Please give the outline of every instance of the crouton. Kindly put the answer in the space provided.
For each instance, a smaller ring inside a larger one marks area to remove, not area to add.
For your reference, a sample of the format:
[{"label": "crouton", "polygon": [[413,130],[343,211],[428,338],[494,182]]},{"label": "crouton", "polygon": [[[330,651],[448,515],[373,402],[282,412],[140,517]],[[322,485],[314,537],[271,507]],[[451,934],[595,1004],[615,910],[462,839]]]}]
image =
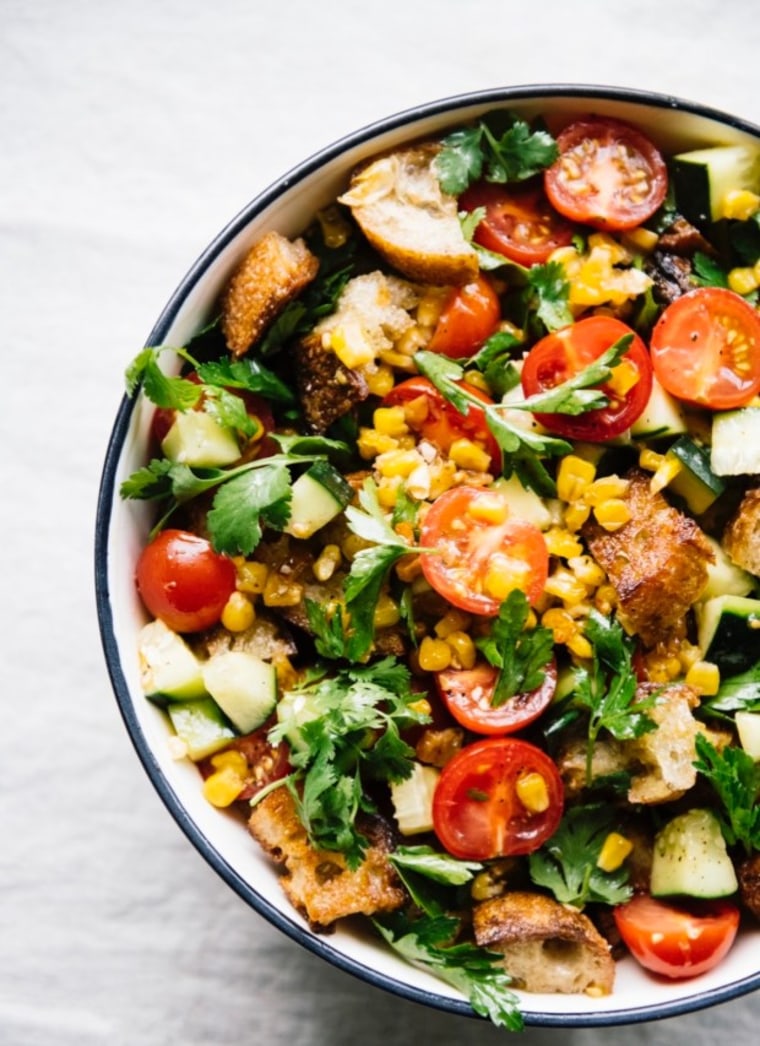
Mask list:
[{"label": "crouton", "polygon": [[348,413],[369,395],[369,387],[364,377],[356,370],[345,366],[332,351],[323,347],[321,337],[312,334],[298,343],[295,348],[295,376],[298,393],[309,428],[316,433],[324,433],[334,421]]},{"label": "crouton", "polygon": [[514,891],[481,903],[473,909],[473,925],[476,942],[481,946],[504,954],[504,966],[516,987],[529,992],[602,995],[611,993],[615,977],[615,963],[608,944],[587,916],[578,910],[538,893]]},{"label": "crouton", "polygon": [[627,629],[638,634],[646,645],[651,646],[681,626],[686,613],[699,596],[708,581],[707,564],[714,561],[714,553],[706,537],[694,520],[669,505],[661,493],[651,491],[650,476],[635,468],[627,474],[629,484],[624,500],[631,513],[631,519],[617,531],[609,532],[594,520],[586,524],[583,532],[592,555],[604,569],[617,595],[619,617]]},{"label": "crouton", "polygon": [[309,842],[306,831],[298,818],[293,798],[284,786],[268,794],[254,807],[248,822],[249,832],[282,869],[281,885],[290,903],[304,916],[316,932],[328,931],[337,919],[356,914],[372,915],[397,909],[406,901],[406,894],[387,856],[392,849],[391,829],[377,817],[367,821],[366,832],[371,843],[359,868],[349,870],[341,853],[316,850]]},{"label": "crouton", "polygon": [[349,189],[339,200],[351,208],[354,217],[369,241],[391,266],[410,279],[439,285],[468,283],[477,276],[479,266],[477,252],[464,238],[459,221],[456,197],[442,193],[433,165],[433,160],[440,147],[433,142],[386,154],[354,172]]},{"label": "crouton", "polygon": [[743,904],[756,918],[760,920],[760,853],[755,853],[741,861],[737,869],[739,883],[740,897]]},{"label": "crouton", "polygon": [[754,575],[760,576],[760,488],[753,488],[746,492],[736,512],[729,522],[723,534],[722,545],[729,557],[736,565]]},{"label": "crouton", "polygon": [[232,277],[223,296],[221,308],[221,325],[229,350],[236,356],[244,355],[287,304],[301,292],[317,275],[319,263],[302,239],[291,241],[275,231],[270,231],[252,247]]}]

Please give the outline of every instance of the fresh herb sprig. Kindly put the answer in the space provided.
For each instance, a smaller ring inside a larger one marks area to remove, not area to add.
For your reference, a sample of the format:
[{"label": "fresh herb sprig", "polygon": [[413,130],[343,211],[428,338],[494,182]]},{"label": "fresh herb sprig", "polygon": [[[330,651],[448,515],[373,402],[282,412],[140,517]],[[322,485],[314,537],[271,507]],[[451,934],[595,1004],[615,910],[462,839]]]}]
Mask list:
[{"label": "fresh herb sprig", "polygon": [[499,669],[491,702],[494,707],[500,706],[516,694],[529,692],[539,687],[544,680],[547,666],[553,655],[553,632],[541,626],[529,630],[525,629],[530,609],[528,600],[523,592],[516,589],[509,594],[500,607],[498,616],[494,619],[488,634],[476,640],[476,645],[486,657],[490,664]]},{"label": "fresh herb sprig", "polygon": [[492,182],[504,183],[519,182],[534,176],[552,164],[558,157],[557,143],[546,130],[532,130],[529,123],[510,113],[494,113],[488,115],[473,126],[458,129],[444,138],[442,148],[435,160],[435,166],[441,188],[448,194],[459,196],[473,183],[483,178]]},{"label": "fresh herb sprig", "polygon": [[633,334],[626,334],[617,340],[595,360],[576,374],[560,384],[546,391],[527,397],[524,401],[510,405],[515,409],[526,410],[534,413],[576,415],[606,407],[609,403],[609,399],[599,387],[609,380],[615,367],[619,365],[633,340]]},{"label": "fresh herb sprig", "polygon": [[760,766],[741,747],[730,745],[720,751],[701,733],[697,733],[695,745],[698,758],[694,765],[699,773],[711,784],[721,804],[720,819],[722,832],[729,845],[741,844],[748,855],[760,850]]},{"label": "fresh herb sprig", "polygon": [[716,696],[703,698],[699,706],[698,714],[703,717],[721,718],[733,722],[736,711],[760,712],[760,661],[746,671],[722,680]]}]

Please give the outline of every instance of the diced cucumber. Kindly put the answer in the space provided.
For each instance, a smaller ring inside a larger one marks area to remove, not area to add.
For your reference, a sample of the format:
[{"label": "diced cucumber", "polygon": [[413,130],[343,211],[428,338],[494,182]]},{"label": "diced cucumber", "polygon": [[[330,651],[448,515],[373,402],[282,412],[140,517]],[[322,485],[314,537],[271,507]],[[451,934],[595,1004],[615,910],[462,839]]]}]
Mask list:
[{"label": "diced cucumber", "polygon": [[296,538],[304,539],[310,537],[334,518],[351,502],[354,493],[353,489],[334,467],[324,461],[317,461],[293,483],[290,519],[284,530]]},{"label": "diced cucumber", "polygon": [[138,635],[138,654],[141,672],[141,683],[143,690],[148,697],[154,698],[158,695],[177,700],[198,698],[206,693],[200,662],[182,637],[173,631],[162,620],[155,620],[145,625]]},{"label": "diced cucumber", "polygon": [[555,520],[546,499],[542,498],[534,492],[524,487],[517,475],[513,474],[509,479],[499,478],[492,485],[507,497],[511,516],[531,523],[540,530],[547,530]]},{"label": "diced cucumber", "polygon": [[404,780],[391,783],[391,795],[396,819],[400,832],[404,835],[411,835],[431,831],[433,827],[432,809],[433,805],[433,798],[440,774],[436,768],[418,763],[414,763],[412,774]]},{"label": "diced cucumber", "polygon": [[693,809],[675,817],[658,832],[654,841],[650,883],[650,892],[655,897],[686,896],[705,899],[726,897],[735,893],[738,888],[737,878],[716,815],[708,809]]},{"label": "diced cucumber", "polygon": [[722,595],[746,596],[754,589],[755,581],[752,576],[733,562],[718,541],[705,534],[706,539],[714,552],[714,562],[706,564],[708,579],[705,587],[700,596],[700,601],[706,601]]},{"label": "diced cucumber", "polygon": [[185,746],[189,758],[194,761],[201,760],[225,747],[235,734],[218,705],[209,696],[191,701],[173,702],[167,706],[167,712],[175,732]]},{"label": "diced cucumber", "polygon": [[706,511],[725,490],[725,483],[714,474],[710,466],[709,452],[688,436],[682,436],[668,449],[666,457],[675,457],[681,465],[681,471],[669,482],[669,488],[683,499],[692,513],[699,515]]},{"label": "diced cucumber", "polygon": [[274,710],[277,699],[277,680],[274,666],[249,652],[228,650],[213,656],[203,666],[203,679],[206,689],[236,728],[243,734],[251,732],[260,726]]},{"label": "diced cucumber", "polygon": [[328,711],[322,700],[317,696],[316,692],[286,691],[281,697],[277,705],[277,719],[284,732],[284,736],[293,750],[303,750],[306,746],[300,730],[303,725],[318,718]]},{"label": "diced cucumber", "polygon": [[234,433],[204,411],[189,411],[184,413],[178,413],[161,446],[164,455],[172,461],[194,467],[219,467],[230,464],[238,460],[240,456],[240,448]]},{"label": "diced cucumber", "polygon": [[688,219],[698,225],[718,221],[724,217],[723,203],[728,192],[738,190],[760,191],[760,151],[754,145],[744,145],[708,147],[680,154],[672,159],[672,178],[677,209]]},{"label": "diced cucumber", "polygon": [[760,712],[736,711],[735,716],[735,724],[742,749],[756,762],[760,761]]},{"label": "diced cucumber", "polygon": [[651,440],[682,435],[688,431],[684,413],[677,400],[664,389],[655,377],[649,399],[643,412],[631,426],[631,435],[636,440]]},{"label": "diced cucumber", "polygon": [[696,606],[698,634],[697,639],[705,659],[718,665],[723,676],[735,675],[747,670],[760,659],[760,600],[748,597],[732,595],[720,595]]},{"label": "diced cucumber", "polygon": [[717,413],[713,416],[712,429],[711,470],[718,476],[730,476],[760,473],[760,407],[746,407],[733,411]]}]

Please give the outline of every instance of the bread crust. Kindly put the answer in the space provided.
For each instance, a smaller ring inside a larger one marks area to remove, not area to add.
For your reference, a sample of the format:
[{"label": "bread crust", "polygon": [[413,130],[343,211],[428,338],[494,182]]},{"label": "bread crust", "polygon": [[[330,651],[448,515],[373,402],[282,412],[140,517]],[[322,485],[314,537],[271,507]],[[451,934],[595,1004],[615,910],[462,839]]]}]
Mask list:
[{"label": "bread crust", "polygon": [[752,488],[746,492],[736,512],[729,521],[724,531],[722,543],[724,550],[736,565],[756,576],[760,576],[760,488]]}]

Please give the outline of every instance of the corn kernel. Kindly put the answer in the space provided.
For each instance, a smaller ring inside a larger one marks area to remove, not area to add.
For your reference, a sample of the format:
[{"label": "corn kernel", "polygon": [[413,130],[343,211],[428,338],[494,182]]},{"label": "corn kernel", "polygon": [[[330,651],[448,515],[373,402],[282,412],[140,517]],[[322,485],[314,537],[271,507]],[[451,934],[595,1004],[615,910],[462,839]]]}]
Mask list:
[{"label": "corn kernel", "polygon": [[417,368],[413,357],[405,354],[394,349],[382,350],[378,355],[381,362],[393,368],[411,373],[417,373]]},{"label": "corn kernel", "polygon": [[450,666],[452,658],[452,649],[446,641],[436,639],[430,636],[425,636],[420,644],[418,651],[418,660],[419,666],[423,671],[430,672],[442,671]]},{"label": "corn kernel", "polygon": [[481,371],[473,369],[465,372],[463,376],[463,380],[472,387],[476,388],[490,396],[492,392],[490,385]]},{"label": "corn kernel", "polygon": [[597,479],[589,485],[584,494],[584,500],[592,507],[598,506],[611,499],[619,499],[625,496],[629,487],[629,480],[614,474]]},{"label": "corn kernel", "polygon": [[760,196],[749,190],[731,190],[725,194],[721,202],[720,210],[723,218],[745,221],[752,217],[760,208]]},{"label": "corn kernel", "polygon": [[415,450],[403,450],[399,449],[382,454],[376,459],[375,466],[383,477],[408,477],[421,463],[421,459]]},{"label": "corn kernel", "polygon": [[582,551],[582,545],[570,531],[564,528],[552,527],[544,534],[547,550],[550,555],[566,558],[576,557],[580,555]]},{"label": "corn kernel", "polygon": [[652,493],[656,493],[664,489],[683,469],[683,465],[679,458],[671,454],[666,454],[663,462],[653,475],[650,481],[650,489]]},{"label": "corn kernel", "polygon": [[560,568],[548,577],[545,587],[545,592],[550,595],[569,603],[578,603],[585,599],[587,595],[586,586],[580,582],[574,574],[568,570]]},{"label": "corn kernel", "polygon": [[429,701],[424,698],[419,698],[419,699],[411,703],[407,706],[409,710],[419,715],[426,716],[432,716],[432,707]]},{"label": "corn kernel", "polygon": [[395,379],[392,368],[383,363],[374,370],[366,375],[367,386],[370,394],[383,397],[389,393],[395,384]]},{"label": "corn kernel", "polygon": [[571,454],[563,458],[559,466],[557,474],[557,494],[560,499],[569,503],[577,501],[584,495],[586,489],[594,480],[597,471],[593,464],[575,455]]},{"label": "corn kernel", "polygon": [[261,594],[264,590],[269,571],[268,565],[260,562],[244,560],[237,565],[237,587],[239,591],[252,594]]},{"label": "corn kernel", "polygon": [[582,527],[589,517],[592,508],[583,501],[579,500],[568,504],[563,515],[563,522],[568,531],[574,533]]},{"label": "corn kernel", "polygon": [[444,302],[449,293],[448,290],[439,289],[435,289],[427,292],[421,297],[416,310],[416,318],[421,327],[434,328],[438,322]]},{"label": "corn kernel", "polygon": [[475,664],[477,652],[472,638],[465,631],[454,631],[447,635],[445,640],[452,650],[455,667],[463,669],[471,669]]},{"label": "corn kernel", "polygon": [[622,528],[631,518],[631,509],[623,499],[613,498],[595,507],[594,515],[598,523],[608,532],[614,532]]},{"label": "corn kernel", "polygon": [[527,772],[519,775],[515,783],[515,792],[523,807],[531,813],[543,813],[548,809],[550,802],[548,789],[545,778],[538,772]]},{"label": "corn kernel", "polygon": [[565,645],[569,651],[577,657],[583,659],[590,659],[593,655],[593,648],[590,642],[582,632],[578,631],[570,637],[569,637]]},{"label": "corn kernel", "polygon": [[343,326],[338,326],[331,331],[329,337],[330,347],[341,362],[347,367],[353,369],[371,363],[375,357],[375,350],[358,322],[347,321]]},{"label": "corn kernel", "polygon": [[406,583],[410,583],[421,575],[422,570],[420,556],[416,554],[410,554],[402,557],[395,565],[395,572],[400,581]]},{"label": "corn kernel", "polygon": [[228,630],[235,633],[242,632],[251,627],[255,620],[256,615],[252,601],[247,595],[240,591],[234,591],[226,602],[221,615],[221,624]]},{"label": "corn kernel", "polygon": [[587,588],[592,589],[598,588],[605,580],[606,575],[602,567],[589,555],[581,555],[568,558],[568,565],[574,574]]},{"label": "corn kernel", "polygon": [[578,624],[565,609],[554,607],[544,612],[541,619],[542,626],[552,631],[554,642],[558,644],[564,644],[578,632]]},{"label": "corn kernel", "polygon": [[450,459],[461,468],[484,473],[489,470],[491,463],[490,455],[481,447],[469,439],[461,438],[452,442],[448,452]]},{"label": "corn kernel", "polygon": [[382,477],[377,486],[377,499],[380,506],[387,509],[393,509],[398,501],[398,493],[401,485],[401,481],[400,477]]},{"label": "corn kernel", "polygon": [[665,460],[664,455],[649,448],[643,448],[640,453],[638,462],[640,467],[648,471],[655,472],[664,464]]},{"label": "corn kernel", "polygon": [[268,577],[262,597],[265,606],[294,606],[302,603],[303,593],[303,587],[298,583],[291,581],[278,572],[272,572]]},{"label": "corn kernel", "polygon": [[426,333],[419,326],[411,326],[404,332],[396,342],[394,348],[396,351],[406,356],[412,356],[426,344]]},{"label": "corn kernel", "polygon": [[342,557],[340,547],[335,544],[329,544],[324,547],[315,561],[312,568],[315,579],[320,582],[324,582],[330,579],[339,565]]},{"label": "corn kernel", "polygon": [[386,434],[382,434],[371,428],[361,428],[359,434],[357,441],[357,448],[362,458],[366,460],[370,460],[380,454],[385,453],[398,447],[397,440]]},{"label": "corn kernel", "polygon": [[356,534],[348,532],[341,542],[340,548],[343,556],[350,562],[354,559],[357,554],[364,549],[370,546],[370,542]]},{"label": "corn kernel", "polygon": [[623,235],[622,239],[625,244],[636,250],[646,254],[651,253],[657,245],[659,238],[657,233],[643,227],[638,227],[626,231]]},{"label": "corn kernel", "polygon": [[399,622],[400,616],[398,604],[394,601],[390,595],[384,593],[379,596],[374,612],[373,623],[375,628],[379,629],[391,627]]},{"label": "corn kernel", "polygon": [[610,873],[619,869],[633,850],[633,842],[614,830],[608,834],[605,839],[595,865],[604,872]]},{"label": "corn kernel", "polygon": [[515,589],[525,590],[527,585],[529,569],[525,563],[513,560],[503,554],[494,554],[491,558],[483,580],[483,590],[488,596],[501,602]]},{"label": "corn kernel", "polygon": [[406,421],[403,407],[399,406],[377,407],[373,414],[373,424],[376,431],[384,435],[395,437],[399,437],[407,434],[409,430]]},{"label": "corn kernel", "polygon": [[700,696],[714,696],[718,691],[720,684],[720,671],[716,664],[704,661],[696,661],[688,670],[685,677],[686,684],[694,688]]},{"label": "corn kernel", "polygon": [[216,807],[223,808],[231,805],[241,793],[245,785],[244,779],[233,769],[229,767],[224,767],[212,773],[203,783],[203,794],[207,801]]},{"label": "corn kernel", "polygon": [[472,499],[466,511],[468,516],[476,520],[489,524],[498,525],[506,521],[509,511],[506,499],[494,492],[485,492]]},{"label": "corn kernel", "polygon": [[606,616],[610,614],[611,610],[617,605],[617,593],[614,587],[610,584],[604,584],[599,586],[594,595],[594,606],[600,613]]},{"label": "corn kernel", "polygon": [[728,285],[731,290],[740,295],[746,295],[751,293],[758,288],[759,282],[754,267],[735,267],[728,272],[727,279]]},{"label": "corn kernel", "polygon": [[459,609],[453,608],[435,623],[434,630],[437,637],[443,639],[447,638],[452,632],[466,630],[470,625],[472,620],[470,615]]},{"label": "corn kernel", "polygon": [[608,388],[619,397],[624,397],[639,381],[641,377],[641,373],[632,361],[624,358],[617,366],[613,368],[610,377],[606,383]]},{"label": "corn kernel", "polygon": [[318,211],[317,216],[325,245],[333,249],[344,245],[351,234],[351,227],[345,219],[337,206],[330,206]]}]

